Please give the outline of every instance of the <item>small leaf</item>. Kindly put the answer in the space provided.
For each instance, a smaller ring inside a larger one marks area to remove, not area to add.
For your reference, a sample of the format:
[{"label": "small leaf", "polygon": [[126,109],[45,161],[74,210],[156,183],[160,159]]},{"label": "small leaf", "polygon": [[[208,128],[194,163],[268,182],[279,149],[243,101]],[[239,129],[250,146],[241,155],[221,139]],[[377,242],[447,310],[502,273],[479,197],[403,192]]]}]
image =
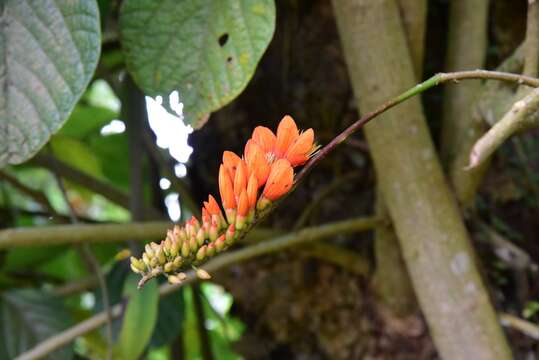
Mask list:
[{"label": "small leaf", "polygon": [[137,290],[138,277],[131,273],[125,285],[124,294],[130,296],[119,337],[119,341],[115,350],[117,357],[126,360],[135,360],[139,358],[148,344],[150,340],[157,320],[158,304],[159,295],[156,281],[150,282],[141,290]]},{"label": "small leaf", "polygon": [[[56,334],[71,325],[71,320],[69,314],[60,300],[44,292],[30,289],[6,291],[1,295],[0,310],[0,320],[2,325],[0,329],[0,359],[12,359],[33,347],[38,343]],[[72,358],[73,352],[70,347],[65,347],[50,354],[47,359],[63,360]]]},{"label": "small leaf", "polygon": [[273,0],[125,0],[121,9],[120,20],[120,30],[128,68],[139,86],[150,95],[167,95],[175,90],[179,90],[186,122],[198,128],[203,125],[208,114],[222,107],[239,95],[253,75],[257,65],[272,38],[275,26],[275,5]]},{"label": "small leaf", "polygon": [[88,83],[96,67],[100,51],[100,29],[98,9],[95,0],[42,0],[38,1],[18,0],[4,0],[0,4],[2,28],[0,30],[0,129],[0,166],[24,162],[39,150],[47,141],[52,134],[56,133],[66,120]]}]

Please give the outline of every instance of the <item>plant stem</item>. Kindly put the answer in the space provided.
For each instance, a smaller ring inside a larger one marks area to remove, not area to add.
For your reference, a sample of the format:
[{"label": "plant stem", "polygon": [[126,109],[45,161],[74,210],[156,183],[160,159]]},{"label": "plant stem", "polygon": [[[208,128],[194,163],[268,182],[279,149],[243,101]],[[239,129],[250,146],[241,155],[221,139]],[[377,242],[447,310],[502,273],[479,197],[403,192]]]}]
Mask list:
[{"label": "plant stem", "polygon": [[376,109],[367,113],[343,131],[326,145],[319,150],[302,169],[296,178],[296,183],[299,183],[312,169],[317,163],[323,159],[336,147],[374,118],[401,103],[431,88],[450,81],[457,82],[461,80],[476,79],[489,79],[516,83],[533,87],[539,87],[539,79],[527,76],[503,72],[482,70],[472,70],[448,73],[438,73],[425,81],[411,88],[394,98],[386,102]]},{"label": "plant stem", "polygon": [[56,225],[40,227],[26,228],[15,228],[0,230],[0,249],[4,249],[21,246],[50,246],[55,245],[99,242],[101,243],[108,242],[117,242],[129,240],[142,241],[158,240],[163,238],[167,228],[169,228],[174,225],[169,222],[145,222],[143,223],[109,224],[98,224]]},{"label": "plant stem", "polygon": [[[283,250],[290,247],[338,235],[347,234],[371,230],[383,222],[375,217],[367,217],[341,221],[304,229],[238,250],[218,256],[206,263],[202,268],[211,273],[233,264],[253,258],[258,256]],[[107,314],[103,311],[72,327],[45,340],[26,352],[18,356],[15,360],[31,360],[44,357],[59,348],[68,344],[76,338],[96,329],[106,323]],[[176,291],[180,288],[197,280],[195,273],[191,270],[186,273],[187,277],[180,285],[163,284],[159,288],[159,295],[162,297]],[[123,301],[111,308],[112,317],[116,318],[122,315]]]}]

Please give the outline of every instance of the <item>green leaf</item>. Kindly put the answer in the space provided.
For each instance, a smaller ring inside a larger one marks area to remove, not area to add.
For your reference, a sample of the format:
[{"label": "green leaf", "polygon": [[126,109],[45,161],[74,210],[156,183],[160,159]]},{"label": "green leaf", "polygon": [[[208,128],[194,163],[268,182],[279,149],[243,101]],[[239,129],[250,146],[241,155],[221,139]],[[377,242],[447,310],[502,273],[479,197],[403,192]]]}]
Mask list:
[{"label": "green leaf", "polygon": [[[71,325],[71,320],[69,314],[60,300],[44,292],[30,289],[7,291],[1,295],[0,308],[0,348],[0,359],[12,359],[23,352],[30,349],[38,343],[56,334]],[[47,358],[56,360],[71,359],[73,352],[71,347],[65,347],[50,354]]]},{"label": "green leaf", "polygon": [[183,325],[183,321],[185,317],[185,304],[183,294],[180,292],[174,292],[164,297],[162,297],[159,302],[158,311],[158,318],[151,340],[151,347],[160,347],[173,341],[178,335]]},{"label": "green leaf", "polygon": [[101,165],[99,160],[88,146],[84,143],[74,138],[66,136],[57,135],[52,138],[50,143],[55,157],[69,165],[80,170],[85,173],[98,178],[103,178],[103,174],[101,170]]},{"label": "green leaf", "polygon": [[209,113],[222,107],[234,99],[246,87],[271,39],[275,28],[275,5],[273,0],[125,0],[121,9],[120,20],[120,30],[128,68],[139,86],[150,95],[166,95],[175,90],[179,90],[180,98],[184,105],[185,121],[197,128],[202,126]]},{"label": "green leaf", "polygon": [[28,159],[44,145],[52,134],[56,133],[67,119],[74,106],[86,87],[95,69],[100,54],[100,34],[98,9],[95,0],[44,0],[40,1],[18,0],[4,0],[0,4],[2,28],[0,30],[0,128],[0,168],[9,163],[21,163]]},{"label": "green leaf", "polygon": [[91,134],[99,134],[102,127],[118,117],[117,112],[111,110],[107,108],[77,104],[68,120],[59,132],[58,135],[73,137],[80,139]]},{"label": "green leaf", "polygon": [[131,296],[126,310],[116,349],[115,348],[117,357],[126,360],[135,360],[139,358],[150,341],[157,319],[159,293],[156,281],[149,282],[141,290],[137,290],[138,277],[131,274],[126,282],[124,294]]}]

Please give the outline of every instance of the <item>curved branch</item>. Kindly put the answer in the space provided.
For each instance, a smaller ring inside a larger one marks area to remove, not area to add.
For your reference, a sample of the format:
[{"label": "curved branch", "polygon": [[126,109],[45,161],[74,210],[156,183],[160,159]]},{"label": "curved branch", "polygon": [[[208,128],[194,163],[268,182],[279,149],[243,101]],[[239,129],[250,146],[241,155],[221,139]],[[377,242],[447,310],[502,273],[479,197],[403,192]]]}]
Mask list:
[{"label": "curved branch", "polygon": [[357,131],[374,118],[401,103],[433,87],[449,81],[457,82],[461,80],[474,79],[489,79],[515,83],[532,87],[539,87],[539,79],[527,76],[503,72],[482,70],[471,70],[469,71],[464,71],[448,73],[440,73],[413,87],[394,98],[386,102],[376,109],[364,115],[359,119],[343,131],[314,155],[298,175],[296,179],[296,185],[307,175],[318,162],[324,158],[337,146],[348,138],[352,134]]}]

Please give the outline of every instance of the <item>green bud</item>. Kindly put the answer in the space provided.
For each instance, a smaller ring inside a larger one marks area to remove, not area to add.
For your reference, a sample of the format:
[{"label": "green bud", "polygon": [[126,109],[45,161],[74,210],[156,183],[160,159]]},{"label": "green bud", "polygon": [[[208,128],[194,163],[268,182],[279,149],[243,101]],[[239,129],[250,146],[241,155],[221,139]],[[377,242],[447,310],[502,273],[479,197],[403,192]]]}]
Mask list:
[{"label": "green bud", "polygon": [[206,280],[211,279],[211,275],[206,271],[203,269],[200,268],[196,269],[196,275],[199,279],[204,280]]},{"label": "green bud", "polygon": [[272,203],[272,201],[262,196],[258,201],[256,207],[256,208],[258,211],[262,211],[269,207]]},{"label": "green bud", "polygon": [[139,272],[144,272],[146,269],[145,263],[142,261],[132,256],[131,256],[130,260],[131,264],[131,266],[136,268]]},{"label": "green bud", "polygon": [[136,268],[132,262],[130,265],[132,271],[138,274],[142,273],[142,271],[140,271],[137,267]]},{"label": "green bud", "polygon": [[164,272],[167,273],[174,271],[174,266],[173,262],[167,262],[164,266]]},{"label": "green bud", "polygon": [[186,279],[187,277],[187,275],[183,272],[181,272],[177,274],[178,279],[180,279],[182,281]]},{"label": "green bud", "polygon": [[181,249],[181,253],[182,257],[186,258],[188,257],[190,252],[190,248],[188,242],[186,241],[184,241]]},{"label": "green bud", "polygon": [[149,245],[151,244],[146,244],[145,247],[145,251],[148,255],[149,258],[150,256],[150,258],[154,256],[154,252],[151,246]]},{"label": "green bud", "polygon": [[236,218],[235,228],[236,230],[240,230],[245,227],[246,221],[246,217],[238,215]]},{"label": "green bud", "polygon": [[200,228],[197,233],[196,238],[197,244],[200,246],[202,246],[205,240],[204,231],[202,228]]},{"label": "green bud", "polygon": [[151,261],[151,260],[147,253],[145,251],[142,255],[142,259],[144,263],[147,266],[145,267],[150,267]]},{"label": "green bud", "polygon": [[197,251],[198,247],[198,245],[195,237],[191,237],[189,243],[190,251],[194,253]]},{"label": "green bud", "polygon": [[196,260],[201,261],[203,261],[204,260],[206,256],[207,246],[205,245],[201,247],[200,247],[196,254]]},{"label": "green bud", "polygon": [[161,265],[165,264],[166,260],[166,257],[163,250],[161,249],[159,249],[156,254],[156,256],[160,265]]},{"label": "green bud", "polygon": [[170,256],[174,257],[177,256],[180,251],[181,247],[181,245],[179,239],[173,240],[170,252]]},{"label": "green bud", "polygon": [[207,248],[207,252],[206,253],[208,257],[212,257],[214,256],[216,252],[215,243],[210,243]]},{"label": "green bud", "polygon": [[177,257],[173,260],[174,270],[176,270],[180,268],[181,268],[181,267],[183,263],[183,262],[182,258],[178,256],[179,257]]},{"label": "green bud", "polygon": [[180,284],[182,281],[177,277],[179,276],[173,275],[169,275],[168,278],[169,283],[174,284]]}]

